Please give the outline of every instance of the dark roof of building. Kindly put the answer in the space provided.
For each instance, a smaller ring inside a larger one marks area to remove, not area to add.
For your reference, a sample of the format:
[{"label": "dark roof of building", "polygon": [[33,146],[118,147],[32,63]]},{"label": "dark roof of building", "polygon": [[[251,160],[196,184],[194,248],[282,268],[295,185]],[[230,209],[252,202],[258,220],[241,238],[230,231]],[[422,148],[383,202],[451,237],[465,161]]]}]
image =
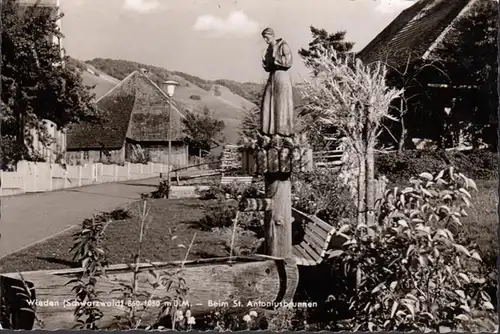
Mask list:
[{"label": "dark roof of building", "polygon": [[[166,110],[169,97],[152,81],[145,75],[138,71],[134,71],[117,85],[97,100],[97,107],[108,115],[102,124],[75,124],[68,131],[67,150],[105,149],[114,150],[122,148],[127,137],[135,141],[168,141],[168,114]],[[179,140],[181,135],[180,126],[181,120],[184,116],[180,113],[178,105],[173,101],[172,106],[172,140]]]},{"label": "dark roof of building", "polygon": [[390,66],[395,67],[399,67],[405,65],[408,60],[420,59],[435,47],[436,42],[439,42],[449,30],[452,25],[456,20],[469,6],[469,4],[477,0],[421,0],[405,10],[399,15],[361,51],[356,55],[365,63],[371,63],[379,61],[386,63]]}]

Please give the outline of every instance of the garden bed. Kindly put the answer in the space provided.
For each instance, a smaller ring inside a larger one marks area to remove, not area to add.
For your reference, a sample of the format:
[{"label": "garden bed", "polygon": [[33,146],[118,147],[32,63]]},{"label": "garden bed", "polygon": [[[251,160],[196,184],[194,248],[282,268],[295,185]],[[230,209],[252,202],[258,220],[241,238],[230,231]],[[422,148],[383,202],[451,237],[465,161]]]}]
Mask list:
[{"label": "garden bed", "polygon": [[[149,219],[141,251],[141,261],[164,262],[168,261],[183,260],[189,245],[195,233],[197,233],[193,246],[188,257],[189,260],[194,259],[228,256],[226,237],[212,231],[202,231],[196,223],[204,216],[202,201],[195,199],[157,199],[150,201],[151,209],[148,215]],[[77,263],[73,262],[70,250],[73,244],[72,234],[80,230],[77,226],[73,230],[0,259],[0,272],[9,272],[71,268],[78,267]],[[133,254],[137,251],[140,227],[139,212],[140,202],[136,202],[130,206],[131,217],[124,220],[112,222],[106,229],[106,238],[107,254],[110,264],[129,263],[133,262]],[[172,240],[173,235],[177,237]]]}]

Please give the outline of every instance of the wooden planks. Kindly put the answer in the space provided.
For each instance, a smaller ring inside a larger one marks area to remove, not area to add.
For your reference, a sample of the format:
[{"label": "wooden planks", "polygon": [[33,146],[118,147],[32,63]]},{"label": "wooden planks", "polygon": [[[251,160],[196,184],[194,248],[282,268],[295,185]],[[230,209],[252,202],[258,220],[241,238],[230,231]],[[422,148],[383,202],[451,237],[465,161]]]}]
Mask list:
[{"label": "wooden planks", "polygon": [[[229,264],[219,260],[214,263],[207,263],[196,265],[188,265],[183,268],[180,275],[184,278],[189,289],[187,299],[191,305],[191,312],[195,315],[205,314],[214,309],[207,303],[211,301],[226,301],[231,304],[233,300],[240,300],[244,306],[249,301],[260,301],[273,302],[292,298],[298,281],[298,270],[295,264],[288,263],[283,260],[274,260],[247,258],[235,258],[236,263]],[[71,285],[67,285],[68,281],[75,277],[79,269],[73,270],[22,272],[25,281],[30,285],[34,286],[37,301],[51,301],[52,305],[41,305],[37,307],[37,314],[44,323],[43,329],[49,330],[64,329],[71,329],[75,322],[73,314],[74,308],[67,305],[67,301],[74,298]],[[114,305],[105,305],[101,307],[105,317],[100,320],[100,327],[105,328],[111,324],[114,316],[122,315],[125,310],[112,302],[122,300],[124,296],[118,291],[113,291],[120,283],[131,284],[133,273],[129,266],[124,265],[107,269],[107,276],[98,278],[97,289],[100,293],[98,298],[103,302],[108,302]],[[19,274],[14,273],[0,275],[0,283],[8,304],[12,308],[19,314],[24,312],[20,310],[15,287],[22,285]],[[138,282],[139,291],[148,291],[152,290],[148,271],[143,269],[151,268],[151,265],[142,264]],[[179,264],[165,263],[152,270],[156,273],[167,272],[171,273]],[[144,322],[149,323],[154,321],[158,312],[158,307],[149,307],[146,312]],[[168,293],[161,289],[157,289],[152,300],[153,304],[163,299]],[[34,324],[32,318],[30,323],[25,311],[25,317],[24,324],[17,324],[17,328],[31,329]]]},{"label": "wooden planks", "polygon": [[253,177],[250,176],[246,177],[236,177],[222,176],[221,179],[220,183],[223,184],[230,184],[235,182],[240,183],[249,184],[253,182]]},{"label": "wooden planks", "polygon": [[325,257],[330,244],[330,242],[334,233],[334,228],[316,216],[309,215],[293,208],[292,213],[293,217],[298,221],[304,223],[305,227],[305,232],[304,239],[300,244],[293,247],[293,253],[295,257],[297,265],[311,266],[321,263]]}]

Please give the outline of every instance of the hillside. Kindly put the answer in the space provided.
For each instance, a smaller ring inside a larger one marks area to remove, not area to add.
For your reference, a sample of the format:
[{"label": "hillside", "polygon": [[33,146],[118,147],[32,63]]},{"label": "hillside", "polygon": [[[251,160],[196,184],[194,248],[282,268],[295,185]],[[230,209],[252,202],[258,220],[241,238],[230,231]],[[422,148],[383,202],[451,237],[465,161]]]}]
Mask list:
[{"label": "hillside", "polygon": [[101,97],[121,81],[103,72],[98,70],[94,67],[90,65],[80,61],[73,58],[69,58],[66,63],[68,67],[77,68],[80,72],[84,85],[93,87],[92,91],[94,92],[96,100]]},{"label": "hillside", "polygon": [[249,100],[254,100],[254,95],[262,89],[262,85],[251,83],[241,83],[225,80],[210,81],[178,71],[170,71],[163,68],[130,61],[97,58],[90,61],[84,62],[87,66],[116,79],[121,80],[132,72],[141,68],[147,69],[152,80],[159,84],[166,80],[174,80],[179,83],[174,98],[185,110],[196,112],[201,112],[205,106],[214,112],[215,117],[224,121],[225,125],[224,135],[227,143],[236,143],[239,138],[239,130],[241,122],[244,116],[244,109],[253,108],[256,106]]}]

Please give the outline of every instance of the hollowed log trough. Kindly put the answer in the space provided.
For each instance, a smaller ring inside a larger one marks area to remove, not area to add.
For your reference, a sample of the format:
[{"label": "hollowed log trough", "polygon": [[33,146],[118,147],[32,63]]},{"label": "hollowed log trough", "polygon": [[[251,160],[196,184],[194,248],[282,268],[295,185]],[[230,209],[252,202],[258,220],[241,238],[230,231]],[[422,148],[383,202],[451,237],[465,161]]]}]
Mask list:
[{"label": "hollowed log trough", "polygon": [[[189,302],[192,314],[196,317],[215,311],[217,306],[227,306],[236,312],[243,311],[252,307],[248,302],[261,302],[268,304],[292,301],[298,282],[298,268],[293,261],[274,259],[262,256],[232,258],[206,259],[186,262],[181,270],[179,262],[144,264],[139,265],[138,291],[155,292],[144,314],[142,324],[154,324],[161,309],[156,304],[170,293],[161,288],[154,290],[149,282],[152,277],[148,270],[158,273],[180,270],[189,290],[185,299]],[[13,329],[36,329],[40,328],[48,330],[71,329],[76,323],[74,313],[75,307],[67,303],[75,298],[75,293],[71,291],[72,285],[67,283],[81,274],[81,269],[66,269],[68,270],[36,271],[20,273],[9,273],[0,275],[1,292]],[[104,315],[98,322],[99,328],[104,329],[112,325],[115,316],[124,315],[125,309],[119,304],[123,299],[123,293],[115,290],[121,282],[132,286],[133,268],[129,265],[113,265],[106,269],[106,276],[98,276],[96,287],[99,292],[98,299],[102,302],[100,308]],[[32,290],[31,301],[37,300],[36,315],[43,322],[43,326],[38,325],[32,312],[26,310],[29,306],[26,300],[19,296],[18,292],[23,289],[24,283]],[[149,299],[145,296],[139,298],[143,303]]]}]

